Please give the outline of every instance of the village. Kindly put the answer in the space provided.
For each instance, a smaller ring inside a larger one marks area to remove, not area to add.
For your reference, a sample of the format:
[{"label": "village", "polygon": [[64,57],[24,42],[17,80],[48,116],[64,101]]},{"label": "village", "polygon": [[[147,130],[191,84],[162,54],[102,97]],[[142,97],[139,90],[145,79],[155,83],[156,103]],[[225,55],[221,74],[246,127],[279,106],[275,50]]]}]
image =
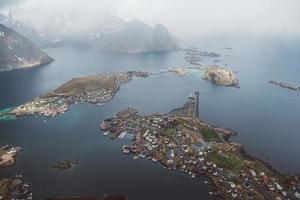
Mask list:
[{"label": "village", "polygon": [[75,78],[65,83],[55,90],[44,95],[37,97],[31,101],[30,101],[4,113],[0,113],[0,116],[11,115],[17,116],[34,115],[38,115],[48,117],[54,117],[59,114],[63,114],[68,111],[70,104],[90,103],[94,104],[101,105],[108,101],[112,100],[115,94],[118,90],[121,85],[129,82],[133,80],[133,77],[147,77],[150,75],[148,72],[136,71],[128,71],[126,72],[115,72],[108,74],[103,74],[92,76],[77,78]]},{"label": "village", "polygon": [[148,159],[156,163],[159,163],[169,170],[179,170],[193,178],[200,176],[204,176],[211,180],[205,183],[213,185],[214,190],[209,192],[211,195],[215,195],[225,199],[274,199],[278,200],[283,199],[300,199],[300,186],[299,177],[289,176],[285,176],[274,170],[262,161],[246,155],[242,147],[239,143],[230,142],[229,138],[236,133],[230,130],[219,128],[208,124],[198,119],[199,114],[198,109],[199,94],[195,92],[195,95],[191,95],[188,102],[181,108],[175,109],[168,114],[164,115],[155,114],[147,116],[139,116],[136,109],[129,108],[121,111],[116,114],[116,118],[109,118],[103,121],[100,126],[104,133],[112,139],[120,139],[129,134],[133,139],[131,144],[123,146],[123,152],[126,154],[133,154],[133,159]]}]

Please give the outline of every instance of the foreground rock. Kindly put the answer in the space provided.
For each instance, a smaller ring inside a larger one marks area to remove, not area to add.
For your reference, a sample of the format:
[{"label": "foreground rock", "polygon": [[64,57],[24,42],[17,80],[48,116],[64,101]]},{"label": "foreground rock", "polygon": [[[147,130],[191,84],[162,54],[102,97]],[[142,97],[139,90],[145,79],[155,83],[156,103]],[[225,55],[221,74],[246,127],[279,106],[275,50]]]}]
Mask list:
[{"label": "foreground rock", "polygon": [[123,145],[123,152],[126,154],[133,154],[135,159],[142,158],[149,159],[162,165],[169,170],[179,170],[193,178],[200,176],[205,176],[210,179],[214,189],[210,194],[219,196],[222,199],[253,199],[257,200],[286,199],[300,199],[300,181],[298,176],[283,175],[272,169],[269,165],[262,161],[246,154],[241,144],[229,141],[230,137],[236,134],[230,130],[217,127],[206,123],[198,119],[198,93],[195,93],[183,107],[172,110],[169,114],[153,114],[145,116],[138,115],[137,110],[130,108],[118,112],[115,118],[108,118],[101,123],[100,128],[105,131],[104,135],[108,135],[112,139],[122,138],[127,136],[133,139],[129,146]]},{"label": "foreground rock", "polygon": [[22,148],[18,147],[11,147],[7,145],[0,147],[0,167],[6,167],[13,166],[15,163],[16,158],[22,150]]},{"label": "foreground rock", "polygon": [[240,87],[239,84],[239,82],[236,76],[235,72],[234,72],[231,70],[223,68],[215,67],[211,67],[207,69],[202,78],[215,84],[218,85],[225,86],[229,86]]},{"label": "foreground rock", "polygon": [[32,194],[30,186],[24,182],[22,175],[17,175],[10,178],[4,178],[0,179],[0,199],[5,200],[32,200]]},{"label": "foreground rock", "polygon": [[40,50],[35,44],[28,39],[11,29],[1,24],[0,25],[0,71],[7,71],[9,70],[23,68],[39,66],[45,64],[47,64],[53,61],[53,59],[45,53]]}]

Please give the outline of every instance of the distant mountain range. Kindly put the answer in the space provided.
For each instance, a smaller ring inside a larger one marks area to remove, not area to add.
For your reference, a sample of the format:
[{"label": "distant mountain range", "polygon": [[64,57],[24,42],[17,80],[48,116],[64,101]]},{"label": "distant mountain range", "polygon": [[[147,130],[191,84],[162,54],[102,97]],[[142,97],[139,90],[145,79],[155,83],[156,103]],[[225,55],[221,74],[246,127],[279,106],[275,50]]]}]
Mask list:
[{"label": "distant mountain range", "polygon": [[70,45],[89,47],[98,51],[105,51],[129,53],[137,53],[163,51],[171,51],[178,50],[179,48],[175,41],[169,33],[166,27],[160,24],[152,27],[138,20],[126,20],[111,14],[106,14],[104,18],[99,21],[95,27],[80,27],[77,21],[78,15],[64,14],[57,15],[47,22],[45,28],[41,30],[36,30],[29,22],[25,22],[13,19],[12,15],[0,15],[0,22],[16,30],[29,38],[33,41],[40,47],[54,47]]},{"label": "distant mountain range", "polygon": [[53,61],[53,59],[45,53],[40,50],[34,43],[25,37],[18,33],[12,29],[0,24],[0,71],[6,71],[14,69],[30,67],[38,66],[40,65],[49,63]]}]

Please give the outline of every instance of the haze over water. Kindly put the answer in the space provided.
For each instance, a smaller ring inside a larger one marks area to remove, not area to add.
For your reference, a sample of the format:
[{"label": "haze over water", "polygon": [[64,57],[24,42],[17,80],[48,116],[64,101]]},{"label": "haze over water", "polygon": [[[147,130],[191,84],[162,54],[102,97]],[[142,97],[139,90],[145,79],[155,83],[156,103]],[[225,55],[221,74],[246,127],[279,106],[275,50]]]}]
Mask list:
[{"label": "haze over water", "polygon": [[[111,140],[103,136],[98,127],[100,121],[107,117],[111,117],[119,110],[129,106],[138,109],[141,114],[149,114],[155,112],[165,113],[184,104],[191,93],[195,90],[200,91],[200,119],[221,127],[233,129],[240,134],[232,139],[239,142],[253,155],[268,161],[276,168],[284,172],[299,173],[300,165],[299,151],[300,135],[299,117],[300,109],[299,103],[300,93],[269,85],[268,80],[288,81],[300,84],[298,75],[300,71],[299,65],[300,51],[299,41],[261,38],[243,36],[231,38],[211,38],[200,41],[192,41],[182,46],[194,45],[203,50],[214,51],[221,54],[223,62],[217,63],[222,66],[227,63],[227,67],[237,71],[241,89],[216,86],[201,79],[201,74],[191,73],[184,77],[179,77],[172,74],[165,74],[142,79],[138,78],[128,84],[123,85],[113,100],[101,106],[91,105],[72,105],[70,112],[43,122],[44,118],[38,117],[21,118],[14,121],[0,121],[0,145],[8,144],[24,147],[24,152],[19,156],[17,166],[0,170],[0,177],[16,174],[23,174],[26,180],[32,184],[35,199],[56,195],[67,195],[117,193],[127,194],[130,200],[162,198],[167,199],[195,199],[200,196],[206,199],[214,199],[207,193],[212,189],[203,183],[204,179],[192,179],[182,173],[165,170],[159,165],[147,160],[133,160],[131,156],[122,154],[122,146],[127,140]],[[163,53],[152,53],[132,55],[128,54],[100,53],[84,49],[69,47],[46,49],[46,52],[57,60],[49,65],[38,68],[0,73],[0,109],[15,106],[47,92],[76,76],[83,76],[107,72],[132,70],[157,71],[174,66],[187,66],[183,52]],[[64,159],[77,160],[81,163],[69,171],[57,171],[51,168],[55,161]],[[213,63],[214,59],[205,58],[203,63]],[[224,49],[231,46],[232,50]]]}]

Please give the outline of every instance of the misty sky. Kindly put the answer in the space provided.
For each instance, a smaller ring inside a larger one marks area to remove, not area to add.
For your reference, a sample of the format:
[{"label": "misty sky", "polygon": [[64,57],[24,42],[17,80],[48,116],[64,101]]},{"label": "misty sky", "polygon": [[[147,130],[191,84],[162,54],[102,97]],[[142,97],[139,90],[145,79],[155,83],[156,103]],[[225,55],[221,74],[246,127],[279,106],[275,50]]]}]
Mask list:
[{"label": "misty sky", "polygon": [[172,34],[180,38],[186,38],[197,37],[210,34],[239,34],[241,33],[278,36],[285,37],[300,38],[300,0],[202,0],[9,0],[0,0],[0,9],[11,9],[15,15],[21,18],[30,20],[39,28],[56,13],[62,12],[75,12],[80,13],[81,18],[77,23],[83,26],[95,24],[103,17],[103,13],[108,11],[119,16],[136,18],[151,25],[161,23],[167,26]]}]

